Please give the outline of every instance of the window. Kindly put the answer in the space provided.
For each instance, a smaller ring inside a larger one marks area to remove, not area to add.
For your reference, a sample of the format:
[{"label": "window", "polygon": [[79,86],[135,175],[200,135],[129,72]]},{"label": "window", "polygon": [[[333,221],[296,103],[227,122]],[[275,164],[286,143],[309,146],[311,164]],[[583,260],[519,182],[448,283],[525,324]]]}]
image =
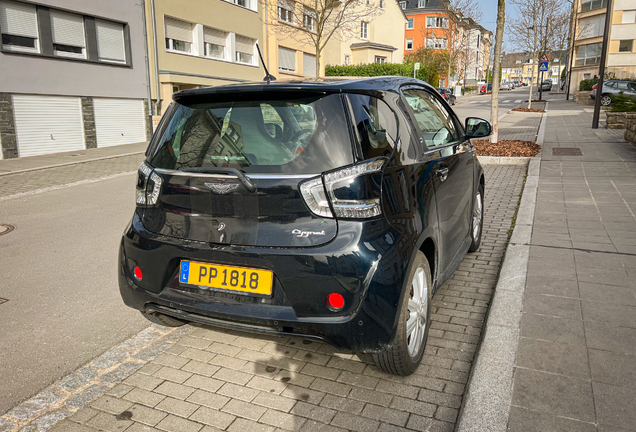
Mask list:
[{"label": "window", "polygon": [[622,23],[636,23],[636,10],[626,11],[628,10],[624,11],[623,10]]},{"label": "window", "polygon": [[403,91],[406,100],[413,111],[414,117],[425,141],[428,148],[446,145],[458,139],[458,134],[451,116],[434,96],[423,90],[418,90],[411,89]]},{"label": "window", "polygon": [[629,39],[631,40],[620,40],[619,45],[619,52],[630,52],[630,54],[633,50],[633,39]]},{"label": "window", "polygon": [[85,47],[85,40],[83,16],[59,11],[50,11],[54,55],[79,58],[86,58]]},{"label": "window", "polygon": [[316,56],[311,54],[303,53],[303,75],[310,77],[317,77],[316,68]]},{"label": "window", "polygon": [[396,139],[397,131],[397,127],[396,116],[386,103],[379,99],[371,96],[350,94],[348,96],[353,113],[356,132],[363,158],[367,159],[376,157],[387,156],[391,153]]},{"label": "window", "polygon": [[278,16],[279,20],[293,24],[295,22],[294,13],[294,2],[289,0],[278,0]]},{"label": "window", "polygon": [[366,0],[366,5],[369,6],[371,5],[371,1],[370,0]]},{"label": "window", "polygon": [[227,33],[220,30],[215,29],[208,27],[204,27],[203,31],[204,33],[204,47],[205,45],[204,56],[219,59],[226,59],[226,54],[225,50],[227,37]]},{"label": "window", "polygon": [[374,59],[374,63],[386,63],[386,60],[387,58],[383,56],[375,56]]},{"label": "window", "polygon": [[255,10],[255,8],[252,8],[250,0],[231,0],[230,2],[240,6],[243,7],[248,8]]},{"label": "window", "polygon": [[426,6],[426,0],[418,0],[418,8],[425,8]]},{"label": "window", "polygon": [[362,23],[361,21],[361,33],[360,35],[361,39],[368,39],[368,23],[363,21]]},{"label": "window", "polygon": [[294,50],[282,47],[279,46],[278,50],[279,62],[279,70],[291,72],[295,72],[296,68],[296,51]]},{"label": "window", "polygon": [[602,36],[604,32],[606,14],[605,14],[584,18],[579,21],[579,34],[578,38],[581,39],[596,37]]},{"label": "window", "polygon": [[311,31],[315,31],[315,20],[316,14],[314,10],[306,7],[304,7],[303,23],[305,28]]},{"label": "window", "polygon": [[448,28],[448,18],[440,17],[427,17],[427,27],[430,28]]},{"label": "window", "polygon": [[406,9],[406,2],[402,1],[404,2],[401,2],[399,3],[401,7],[403,10]]},{"label": "window", "polygon": [[[426,46],[427,48],[438,49],[446,49],[447,47],[447,39],[445,38],[427,38],[426,41]],[[476,53],[477,55],[480,53]]]},{"label": "window", "polygon": [[582,2],[581,7],[581,12],[584,12],[601,8],[606,7],[607,3],[607,0],[587,0]]},{"label": "window", "polygon": [[350,57],[349,55],[345,55],[344,58],[344,63],[345,65],[349,65],[350,63]]},{"label": "window", "polygon": [[595,65],[600,63],[602,44],[600,43],[594,43],[596,44],[591,44],[579,46],[577,50],[576,62],[576,66]]},{"label": "window", "polygon": [[0,28],[2,32],[2,45],[4,49],[19,51],[28,51],[39,52],[37,17],[35,6],[31,5],[6,1],[0,1]]},{"label": "window", "polygon": [[407,29],[409,29],[409,30],[414,28],[414,18],[409,18],[407,22]]},{"label": "window", "polygon": [[192,53],[193,29],[192,24],[187,22],[168,17],[165,17],[166,45],[166,50],[183,52],[188,53]]},{"label": "window", "polygon": [[380,8],[384,8],[384,0],[379,0],[379,6]]},{"label": "window", "polygon": [[406,50],[412,50],[413,48],[413,39],[406,39]]},{"label": "window", "polygon": [[100,61],[122,63],[126,63],[126,57],[124,41],[124,28],[122,24],[100,20],[95,20],[97,39],[98,57]]},{"label": "window", "polygon": [[235,43],[236,61],[242,63],[253,64],[254,50],[254,46],[255,42],[253,39],[238,35],[235,35]]}]

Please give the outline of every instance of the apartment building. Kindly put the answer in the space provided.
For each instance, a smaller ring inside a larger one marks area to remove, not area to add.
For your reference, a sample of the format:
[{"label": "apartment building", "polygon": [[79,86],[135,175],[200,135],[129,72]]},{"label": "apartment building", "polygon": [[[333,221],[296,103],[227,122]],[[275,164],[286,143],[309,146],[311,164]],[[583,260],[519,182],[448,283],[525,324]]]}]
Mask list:
[{"label": "apartment building", "polygon": [[[601,56],[607,9],[607,0],[575,0],[576,17],[575,15],[576,28],[574,46],[575,52],[572,61],[571,91],[577,91],[581,80],[593,78],[598,75]],[[614,73],[618,78],[634,78],[636,74],[636,2],[632,0],[614,0],[613,2],[609,42],[606,65],[606,72]]]},{"label": "apartment building", "polygon": [[170,104],[173,93],[180,90],[260,80],[264,77],[256,47],[263,35],[262,8],[259,0],[145,0],[145,19],[148,32],[150,84],[155,116],[162,114]]},{"label": "apartment building", "polygon": [[[529,52],[523,53],[509,53],[505,55],[502,61],[502,81],[512,81],[517,80],[529,84],[533,76],[534,78],[534,84],[538,83],[540,79],[539,63],[531,60]],[[559,84],[561,75],[567,64],[567,57],[568,53],[565,51],[558,51],[550,54],[550,70],[544,73],[543,80],[550,79],[555,86]]]},{"label": "apartment building", "polygon": [[124,0],[95,1],[63,0],[41,0],[37,3],[19,0],[0,0],[0,158],[12,158],[146,141],[150,136],[150,123],[148,118],[147,87],[140,3]]},{"label": "apartment building", "polygon": [[463,42],[464,55],[460,57],[460,61],[458,66],[461,70],[465,65],[465,81],[466,85],[473,85],[480,81],[486,80],[490,66],[490,55],[492,43],[491,40],[493,33],[480,25],[470,18],[463,18],[459,27],[463,34],[462,38]]},{"label": "apartment building", "polygon": [[338,65],[377,63],[402,63],[404,59],[404,35],[407,18],[400,5],[394,0],[367,0],[360,8],[370,7],[375,8],[378,13],[360,21],[354,30],[354,36],[346,40],[334,39],[327,46],[325,50],[325,60],[327,64]]}]

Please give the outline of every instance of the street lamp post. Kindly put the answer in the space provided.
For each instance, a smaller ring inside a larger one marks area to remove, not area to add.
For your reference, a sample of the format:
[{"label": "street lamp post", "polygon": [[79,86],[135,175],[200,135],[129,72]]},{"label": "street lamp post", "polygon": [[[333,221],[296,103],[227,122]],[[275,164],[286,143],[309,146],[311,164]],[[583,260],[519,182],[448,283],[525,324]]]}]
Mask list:
[{"label": "street lamp post", "polygon": [[598,79],[592,127],[594,129],[598,129],[600,113],[601,101],[605,70],[606,64],[606,60],[609,42],[609,38],[611,30],[611,26],[613,9],[613,0],[607,0],[607,4],[605,24],[599,72],[599,79]]}]

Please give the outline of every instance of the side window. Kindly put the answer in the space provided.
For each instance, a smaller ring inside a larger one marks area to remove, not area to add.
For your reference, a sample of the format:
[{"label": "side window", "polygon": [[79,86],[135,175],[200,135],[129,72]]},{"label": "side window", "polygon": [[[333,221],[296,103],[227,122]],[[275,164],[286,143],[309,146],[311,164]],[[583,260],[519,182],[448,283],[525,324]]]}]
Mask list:
[{"label": "side window", "polygon": [[459,135],[451,115],[434,96],[423,90],[409,89],[403,92],[406,100],[412,109],[414,114],[415,119],[425,141],[427,147],[432,148],[445,145],[458,140]]},{"label": "side window", "polygon": [[397,136],[397,124],[395,115],[386,103],[375,97],[364,95],[350,94],[348,96],[353,112],[356,129],[362,153],[363,158],[366,159],[383,156],[389,156],[392,152]]}]

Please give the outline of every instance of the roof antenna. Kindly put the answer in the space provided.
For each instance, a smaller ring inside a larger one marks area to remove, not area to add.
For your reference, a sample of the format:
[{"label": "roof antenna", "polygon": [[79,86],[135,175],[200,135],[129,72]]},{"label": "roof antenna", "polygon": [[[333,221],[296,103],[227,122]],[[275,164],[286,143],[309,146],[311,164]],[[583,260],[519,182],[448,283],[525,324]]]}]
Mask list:
[{"label": "roof antenna", "polygon": [[266,75],[263,80],[267,82],[269,84],[271,80],[272,81],[276,81],[276,77],[270,74],[266,66],[259,46],[257,42],[256,46],[260,59],[264,69],[265,69]]}]

